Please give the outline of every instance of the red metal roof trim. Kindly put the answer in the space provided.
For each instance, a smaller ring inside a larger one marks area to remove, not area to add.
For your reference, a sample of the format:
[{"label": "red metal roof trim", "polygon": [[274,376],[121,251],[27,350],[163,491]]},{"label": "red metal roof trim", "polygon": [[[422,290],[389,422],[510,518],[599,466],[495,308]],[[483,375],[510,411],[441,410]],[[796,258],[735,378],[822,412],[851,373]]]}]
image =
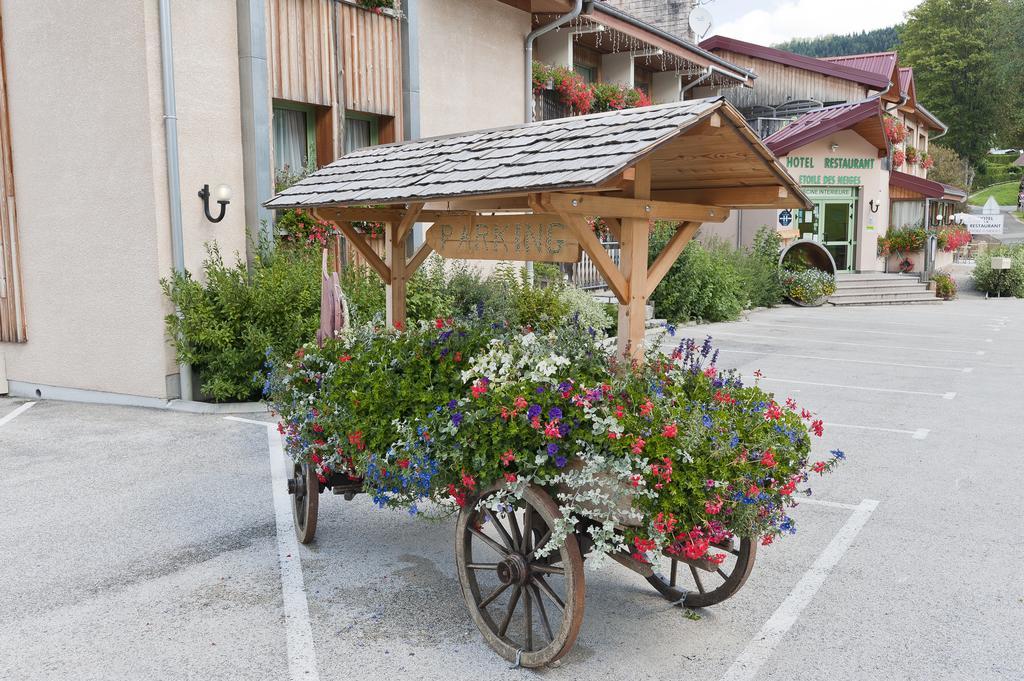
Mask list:
[{"label": "red metal roof trim", "polygon": [[899,57],[896,52],[881,52],[869,54],[839,56],[822,58],[821,60],[849,67],[871,72],[890,80]]},{"label": "red metal roof trim", "polygon": [[842,130],[847,129],[872,116],[877,116],[881,127],[881,110],[878,97],[874,97],[860,102],[832,106],[808,113],[765,139],[764,143],[778,156],[787,155],[790,151]]},{"label": "red metal roof trim", "polygon": [[735,39],[722,36],[715,36],[699,43],[700,47],[708,51],[725,50],[790,66],[866,85],[875,89],[886,90],[891,84],[889,76],[881,76],[875,73],[858,68],[854,68],[841,64],[796,54]]},{"label": "red metal roof trim", "polygon": [[918,193],[928,198],[937,199],[941,199],[945,193],[945,187],[941,183],[894,170],[890,174],[890,186],[894,186]]}]

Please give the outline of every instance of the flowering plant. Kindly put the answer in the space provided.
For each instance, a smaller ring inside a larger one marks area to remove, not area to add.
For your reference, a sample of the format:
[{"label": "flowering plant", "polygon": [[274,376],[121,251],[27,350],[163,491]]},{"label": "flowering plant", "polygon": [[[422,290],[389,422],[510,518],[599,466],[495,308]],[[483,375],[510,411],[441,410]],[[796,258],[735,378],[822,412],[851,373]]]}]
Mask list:
[{"label": "flowering plant", "polygon": [[593,98],[592,112],[602,112],[651,105],[651,100],[643,91],[636,88],[628,88],[624,85],[605,83],[596,83],[591,86]]},{"label": "flowering plant", "polygon": [[905,226],[907,227],[889,229],[885,235],[878,240],[879,255],[884,256],[894,252],[898,255],[923,250],[927,234],[923,228]]},{"label": "flowering plant", "polygon": [[820,304],[830,296],[835,293],[836,285],[834,276],[827,272],[813,268],[801,270],[783,270],[781,274],[781,280],[786,296],[795,302],[810,305]]},{"label": "flowering plant", "polygon": [[637,88],[628,88],[622,85],[602,83],[587,84],[579,74],[564,66],[550,66],[534,60],[532,68],[532,83],[535,96],[550,86],[558,92],[563,104],[575,115],[625,109],[651,105],[652,101],[647,94]]},{"label": "flowering plant", "polygon": [[903,166],[906,159],[905,152],[901,149],[895,149],[892,153],[892,168],[897,169]]},{"label": "flowering plant", "polygon": [[285,436],[287,449],[297,462],[313,464],[323,484],[342,476],[359,479],[378,506],[403,508],[414,514],[425,513],[428,500],[451,510],[475,502],[481,492],[497,484],[501,492],[486,503],[499,504],[521,496],[529,484],[547,489],[557,500],[564,516],[547,546],[556,547],[568,533],[587,533],[597,555],[626,551],[645,561],[652,551],[718,561],[714,547],[734,535],[771,541],[778,535],[796,531],[787,510],[811,474],[829,471],[845,456],[838,450],[813,464],[809,461],[811,434],[822,435],[822,422],[789,398],[782,405],[756,385],[745,385],[737,373],[718,370],[711,342],[682,341],[669,358],[653,350],[641,361],[626,363],[609,354],[592,330],[570,323],[542,335],[492,325],[441,320],[402,331],[356,328],[322,346],[305,345],[290,362],[271,367],[265,390]]},{"label": "flowering plant", "polygon": [[906,163],[911,166],[917,165],[919,158],[918,154],[918,150],[913,146],[908,145],[905,149],[905,155]]},{"label": "flowering plant", "polygon": [[934,157],[930,153],[926,153],[921,156],[920,163],[920,167],[925,170],[929,170],[934,166],[935,162]]},{"label": "flowering plant", "polygon": [[952,252],[972,242],[972,236],[969,230],[965,227],[960,225],[945,228],[939,231],[937,237],[937,244],[944,252]]},{"label": "flowering plant", "polygon": [[397,0],[356,0],[358,5],[363,8],[367,9],[377,14],[383,14],[385,10],[398,11]]},{"label": "flowering plant", "polygon": [[932,277],[935,284],[936,295],[946,300],[950,300],[956,296],[957,292],[957,285],[955,279],[947,272],[940,271],[935,273]]},{"label": "flowering plant", "polygon": [[892,115],[886,114],[883,118],[883,122],[886,136],[892,144],[899,144],[903,142],[906,137],[908,132],[904,123]]},{"label": "flowering plant", "polygon": [[337,235],[336,228],[328,222],[321,220],[313,215],[300,209],[292,209],[284,212],[278,219],[276,224],[282,243],[320,248],[326,247],[332,237]]},{"label": "flowering plant", "polygon": [[369,221],[355,221],[351,224],[358,232],[366,234],[373,238],[380,238],[385,236],[386,223]]}]

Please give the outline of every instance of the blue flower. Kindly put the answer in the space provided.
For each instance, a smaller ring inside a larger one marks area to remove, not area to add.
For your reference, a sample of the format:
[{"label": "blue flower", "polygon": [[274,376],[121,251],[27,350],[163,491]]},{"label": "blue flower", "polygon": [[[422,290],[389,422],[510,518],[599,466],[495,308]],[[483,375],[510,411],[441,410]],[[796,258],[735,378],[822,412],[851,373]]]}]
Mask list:
[{"label": "blue flower", "polygon": [[549,443],[547,446],[547,452],[549,456],[554,456],[558,452],[559,448],[556,443]]},{"label": "blue flower", "polygon": [[676,332],[676,326],[672,324],[666,324],[666,329],[669,335],[671,336],[675,336]]},{"label": "blue flower", "polygon": [[702,419],[704,427],[711,428],[713,424],[711,417],[707,414],[704,414]]},{"label": "blue flower", "polygon": [[450,410],[453,410],[457,408],[458,402],[454,399],[453,399],[449,401],[448,405],[447,405]]},{"label": "blue flower", "polygon": [[730,448],[736,448],[739,444],[740,440],[738,436],[739,435],[733,434],[729,442]]},{"label": "blue flower", "polygon": [[538,385],[536,389],[536,393],[538,394],[542,394],[545,392],[545,388],[542,386]]},{"label": "blue flower", "polygon": [[456,412],[451,415],[451,422],[456,428],[459,427],[463,419],[463,415],[459,412]]},{"label": "blue flower", "polygon": [[555,459],[555,463],[558,468],[562,468],[566,466],[567,460],[565,456],[560,456]]},{"label": "blue flower", "polygon": [[840,460],[845,460],[846,456],[844,452],[840,450],[836,449],[830,452],[835,459]]},{"label": "blue flower", "polygon": [[562,418],[563,414],[560,408],[556,407],[550,407],[548,414],[550,419],[558,419]]},{"label": "blue flower", "polygon": [[532,420],[534,417],[538,417],[542,411],[542,407],[537,404],[532,404],[528,409],[527,414],[528,418]]}]

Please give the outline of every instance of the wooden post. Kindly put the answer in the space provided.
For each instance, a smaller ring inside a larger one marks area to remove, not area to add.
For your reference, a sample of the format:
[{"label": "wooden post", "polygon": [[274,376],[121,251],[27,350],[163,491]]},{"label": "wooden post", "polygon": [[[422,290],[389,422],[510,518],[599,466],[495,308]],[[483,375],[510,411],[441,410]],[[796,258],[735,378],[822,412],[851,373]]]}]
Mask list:
[{"label": "wooden post", "polygon": [[[642,218],[624,218],[621,222],[621,232],[620,243],[621,251],[620,270],[627,283],[628,295],[626,303],[619,306],[618,325],[618,352],[622,355],[628,351],[633,358],[642,356],[644,347],[646,316],[649,231],[649,221]],[[651,169],[649,160],[642,160],[635,167],[635,178],[632,190],[632,198],[649,199],[651,194]]]},{"label": "wooden post", "polygon": [[406,299],[408,278],[414,273],[407,268],[406,247],[406,240],[422,209],[424,204],[411,204],[399,223],[389,223],[385,235],[385,251],[386,261],[391,273],[391,279],[386,288],[386,320],[389,327],[397,325],[405,326],[406,318]]}]

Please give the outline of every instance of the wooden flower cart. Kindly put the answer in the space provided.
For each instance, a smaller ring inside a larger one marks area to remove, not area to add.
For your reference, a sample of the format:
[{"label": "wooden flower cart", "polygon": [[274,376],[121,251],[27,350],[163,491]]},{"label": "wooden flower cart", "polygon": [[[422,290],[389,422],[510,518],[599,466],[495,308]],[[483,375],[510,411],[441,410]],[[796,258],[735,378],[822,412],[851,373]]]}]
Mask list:
[{"label": "wooden flower cart", "polygon": [[[643,352],[647,299],[703,223],[724,223],[734,208],[810,208],[799,187],[731,105],[718,97],[367,148],[346,156],[307,177],[266,203],[269,208],[304,208],[335,224],[387,285],[387,322],[396,325],[405,322],[407,281],[430,253],[473,260],[576,262],[585,250],[619,301],[618,349],[636,355]],[[506,659],[528,667],[542,666],[565,655],[572,648],[582,623],[585,585],[583,565],[590,537],[583,528],[549,553],[543,551],[561,514],[550,490],[529,487],[516,507],[497,514],[470,502],[459,513],[455,539],[457,571],[469,612],[490,646]],[[731,596],[743,585],[753,567],[756,546],[750,540],[732,539],[718,547],[728,555],[724,564],[668,556],[650,565],[623,553],[613,558],[643,576],[665,599],[692,607],[710,606]],[[305,544],[314,538],[320,493],[328,489],[350,500],[362,490],[362,482],[336,474],[322,484],[307,467],[296,465],[290,484],[297,536]],[[677,222],[676,232],[657,259],[648,266],[648,230],[655,219]],[[385,257],[381,258],[351,225],[353,221],[387,222]],[[616,267],[585,218],[601,216],[621,245],[621,263]],[[410,238],[416,223],[430,223],[424,240],[410,256]]]}]

